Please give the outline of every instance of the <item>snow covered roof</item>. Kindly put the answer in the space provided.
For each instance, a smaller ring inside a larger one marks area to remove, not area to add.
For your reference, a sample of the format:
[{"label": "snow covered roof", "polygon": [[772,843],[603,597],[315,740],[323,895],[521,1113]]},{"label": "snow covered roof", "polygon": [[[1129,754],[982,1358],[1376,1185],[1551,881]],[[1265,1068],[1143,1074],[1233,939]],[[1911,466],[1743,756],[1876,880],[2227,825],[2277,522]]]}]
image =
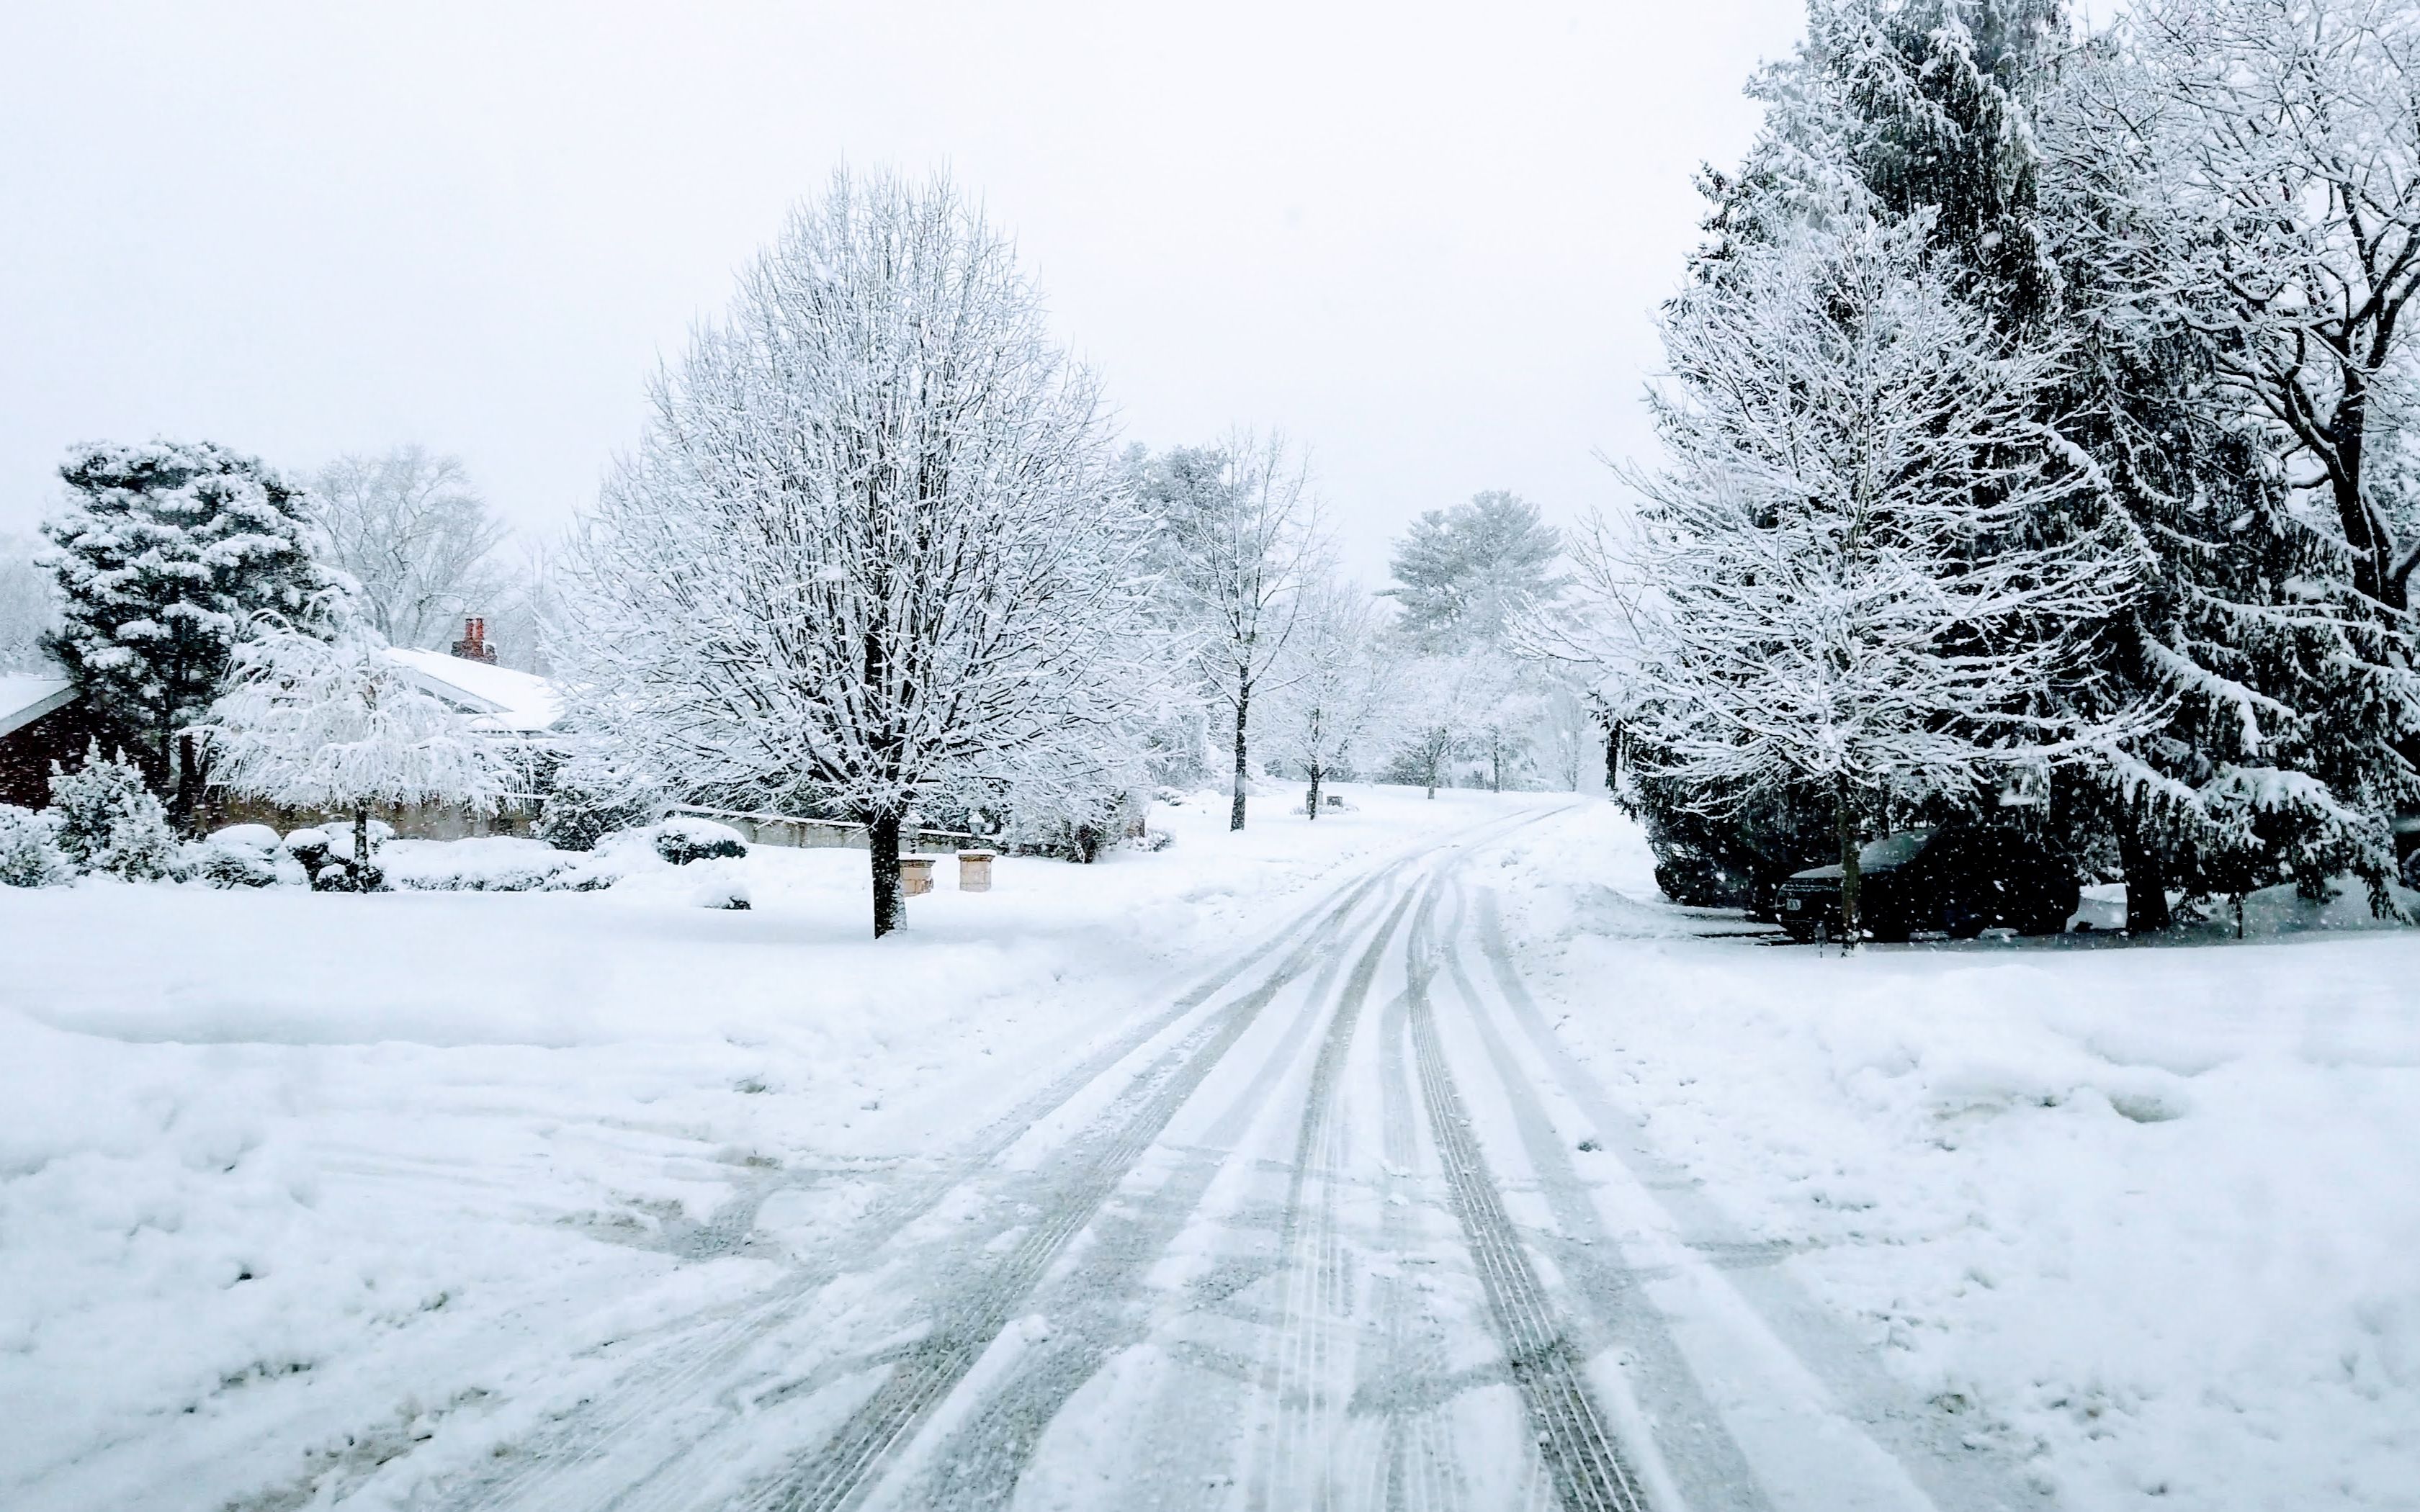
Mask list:
[{"label": "snow covered roof", "polygon": [[51,713],[72,701],[74,694],[71,683],[66,678],[27,674],[0,674],[0,735],[5,735]]},{"label": "snow covered roof", "polygon": [[564,715],[561,696],[551,681],[537,676],[438,652],[397,647],[387,653],[422,689],[473,714],[472,728],[496,733],[533,733],[552,730]]}]

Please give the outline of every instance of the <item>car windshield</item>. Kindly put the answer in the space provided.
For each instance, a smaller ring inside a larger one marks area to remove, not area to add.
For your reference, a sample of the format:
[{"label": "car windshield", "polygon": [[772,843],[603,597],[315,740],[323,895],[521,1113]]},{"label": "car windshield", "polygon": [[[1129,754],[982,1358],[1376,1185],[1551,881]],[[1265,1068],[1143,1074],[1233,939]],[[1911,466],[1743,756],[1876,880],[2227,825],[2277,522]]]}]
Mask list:
[{"label": "car windshield", "polygon": [[1894,833],[1868,843],[1859,852],[1859,867],[1868,869],[1900,865],[1915,857],[1936,832],[1935,826],[1922,826]]}]

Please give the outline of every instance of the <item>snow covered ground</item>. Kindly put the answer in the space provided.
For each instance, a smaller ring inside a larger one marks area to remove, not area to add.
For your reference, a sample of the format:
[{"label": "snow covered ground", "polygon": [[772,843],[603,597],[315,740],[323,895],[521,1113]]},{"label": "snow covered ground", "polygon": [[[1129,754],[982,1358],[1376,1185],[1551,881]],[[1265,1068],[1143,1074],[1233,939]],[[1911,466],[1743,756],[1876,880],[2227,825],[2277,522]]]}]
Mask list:
[{"label": "snow covered ground", "polygon": [[[779,851],[638,872],[606,892],[326,894],[104,885],[0,893],[0,1501],[13,1509],[463,1505],[481,1464],[507,1465],[704,1319],[723,1320],[736,1378],[797,1376],[796,1399],[757,1398],[760,1428],[856,1412],[895,1312],[963,1257],[941,1242],[860,1263],[760,1331],[761,1299],[902,1189],[953,1180],[942,1158],[1057,1079],[1074,1090],[996,1159],[1000,1191],[937,1198],[925,1229],[975,1228],[1029,1199],[1011,1179],[1100,1161],[1080,1130],[1127,1117],[1109,1072],[1171,1048],[1167,1131],[1053,1266],[1113,1270],[1126,1228],[1163,1234],[1163,1258],[1100,1292],[1148,1313],[1147,1338],[1087,1331],[1094,1301],[1008,1298],[997,1336],[923,1429],[908,1505],[985,1459],[934,1448],[985,1443],[986,1402],[1047,1399],[1018,1505],[1131,1505],[1149,1404],[1204,1368],[1208,1401],[1254,1399],[1204,1363],[1249,1347],[1264,1283],[1295,1339],[1351,1338],[1413,1296],[1433,1325],[1486,1312],[1435,1153],[1395,1114],[1427,1044],[1460,1089],[1421,1082],[1427,1110],[1462,1105],[1544,1293],[1585,1335],[1592,1380],[1658,1506],[1967,1505],[1930,1456],[2009,1467],[2035,1505],[2420,1506],[2420,931],[2383,931],[2161,949],[2101,939],[1877,949],[1850,961],[1767,943],[1660,901],[1637,831],[1606,805],[1348,787],[1356,810],[1308,825],[1273,793],[1237,837],[1212,798],[1153,810],[1178,843],[1085,868],[1008,857],[988,895],[956,894],[950,862],[894,940],[868,941],[861,854]],[[1437,1378],[1481,1388],[1409,1423],[1497,1444],[1496,1461],[1425,1487],[1480,1507],[1555,1501],[1476,1324],[1440,1335]],[[1351,905],[1350,932],[1292,947],[1323,972],[1258,1019],[1223,1006],[1213,963]],[[1276,1400],[1334,1406],[1267,1432],[1362,1438],[1321,1383],[1326,1350],[1275,1360]],[[668,1350],[644,1397],[670,1418],[737,1411],[707,1365]],[[1424,875],[1384,865],[1472,824],[1528,816]],[[515,845],[470,841],[395,857],[427,872],[504,865]],[[1236,1485],[1196,1473],[1218,1436],[1187,1434],[1185,1504],[1234,1505]],[[1320,1459],[1279,1454],[1245,1489],[1278,1499]],[[746,883],[750,912],[694,906],[716,879]],[[1015,1257],[1025,1228],[1004,1218],[971,1253]],[[1197,1018],[1148,1021],[1203,976]],[[1031,1383],[1092,1348],[1060,1397]],[[1344,1293],[1283,1289],[1327,1265]],[[1686,1381],[1705,1424],[1657,1394]]]},{"label": "snow covered ground", "polygon": [[1875,948],[1852,960],[1699,934],[1726,927],[1662,905],[1637,831],[1601,809],[1580,824],[1508,846],[1502,907],[1536,991],[1594,1076],[1641,1120],[1645,1141],[1698,1182],[1713,1212],[1683,1204],[1670,1224],[1728,1227],[1738,1242],[1788,1254],[1766,1290],[1803,1288],[1898,1379],[2034,1464],[2065,1506],[2420,1507],[2420,930],[2374,928],[2358,895],[2312,910],[2281,890],[2253,901],[2252,939],[2160,948],[2098,938]]},{"label": "snow covered ground", "polygon": [[[1313,824],[1280,812],[1293,790],[1271,791],[1239,837],[1215,795],[1152,810],[1177,843],[1156,855],[1119,851],[1094,867],[1003,856],[987,894],[959,894],[949,860],[896,940],[872,942],[862,852],[759,848],[745,859],[654,868],[596,893],[399,892],[370,896],[87,882],[73,888],[0,889],[0,1507],[281,1506],[335,1494],[444,1421],[546,1371],[554,1357],[766,1281],[776,1253],[721,1255],[699,1224],[741,1196],[785,1206],[766,1178],[892,1163],[977,1125],[1165,988],[1174,969],[1233,943],[1338,869],[1404,845],[1434,820],[1420,795],[1382,789]],[[390,865],[427,871],[447,850],[505,864],[532,842],[395,845]],[[705,910],[690,901],[711,871],[746,879],[751,911]],[[1481,795],[1443,794],[1436,814],[1472,818]]]}]

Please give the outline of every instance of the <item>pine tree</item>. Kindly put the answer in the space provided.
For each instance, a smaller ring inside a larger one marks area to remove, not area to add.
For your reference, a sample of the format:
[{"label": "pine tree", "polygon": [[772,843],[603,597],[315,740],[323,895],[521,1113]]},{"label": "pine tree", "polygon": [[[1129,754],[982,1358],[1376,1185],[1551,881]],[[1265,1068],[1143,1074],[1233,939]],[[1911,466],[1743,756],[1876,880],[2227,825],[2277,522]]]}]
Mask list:
[{"label": "pine tree", "polygon": [[1457,654],[1481,646],[1501,648],[1525,613],[1552,600],[1566,581],[1553,571],[1563,548],[1559,532],[1543,521],[1538,506],[1509,492],[1490,489],[1450,510],[1427,510],[1396,544],[1390,566],[1396,585],[1381,592],[1400,604],[1399,631],[1423,654]]},{"label": "pine tree", "polygon": [[179,734],[217,697],[233,650],[263,611],[317,632],[337,609],[339,586],[309,555],[303,496],[258,461],[209,443],[152,442],[136,445],[102,444],[79,450],[61,468],[71,500],[41,527],[52,545],[39,559],[58,583],[63,625],[46,642],[93,709],[134,744],[171,795],[171,811],[180,825],[189,824],[203,779],[194,746]]},{"label": "pine tree", "polygon": [[177,842],[164,808],[146,786],[140,770],[119,751],[104,756],[97,741],[88,742],[83,764],[71,773],[54,762],[49,784],[57,844],[68,864],[79,872],[98,872],[132,880],[152,880],[168,875],[176,860]]}]

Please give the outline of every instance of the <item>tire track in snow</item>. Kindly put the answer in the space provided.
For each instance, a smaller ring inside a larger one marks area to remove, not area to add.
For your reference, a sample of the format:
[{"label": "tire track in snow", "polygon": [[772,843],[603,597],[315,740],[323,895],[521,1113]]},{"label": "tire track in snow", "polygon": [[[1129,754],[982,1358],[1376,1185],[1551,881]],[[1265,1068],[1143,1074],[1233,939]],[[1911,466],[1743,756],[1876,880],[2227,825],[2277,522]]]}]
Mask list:
[{"label": "tire track in snow", "polygon": [[[1077,1272],[1056,1282],[1038,1306],[1052,1321],[1051,1340],[1023,1359],[935,1452],[915,1505],[963,1512],[1005,1507],[1015,1497],[1019,1478],[1050,1422],[1112,1354],[1147,1334],[1151,1319],[1135,1313],[1134,1295],[1139,1276],[1158,1259],[1203,1199],[1212,1180],[1232,1155],[1246,1124],[1282,1078],[1316,1019],[1316,1006],[1328,1001],[1350,951],[1331,956],[1308,992],[1305,1008],[1233,1106],[1205,1133],[1200,1146],[1181,1150],[1176,1173],[1146,1196],[1121,1199],[1119,1207],[1145,1210],[1140,1216],[1109,1212],[1096,1224],[1094,1246]],[[1348,1015],[1353,998],[1366,995],[1387,939],[1402,916],[1407,898],[1374,919],[1378,932],[1338,997],[1336,1013]],[[1320,1058],[1336,1032],[1332,1014]]]},{"label": "tire track in snow", "polygon": [[[1869,1350],[1776,1264],[1743,1262],[1739,1257],[1773,1257],[1771,1247],[1747,1239],[1703,1192],[1702,1184],[1656,1150],[1640,1119],[1611,1097],[1557,1037],[1519,978],[1493,890],[1481,890],[1478,913],[1480,942],[1501,997],[1543,1063],[1645,1196],[1669,1217],[1685,1250],[1782,1352],[1838,1411],[1836,1431],[1820,1444],[1834,1461],[1844,1459],[1842,1439],[1865,1435],[1867,1452],[1885,1458],[1913,1500],[1952,1512],[2021,1512],[2053,1505],[2047,1487],[2027,1483],[2021,1469],[1993,1452],[1978,1448],[1873,1363]],[[1870,1504],[1890,1504],[1883,1485]]]},{"label": "tire track in snow", "polygon": [[1469,1127],[1462,1098],[1445,1058],[1423,976],[1417,972],[1407,985],[1410,1035],[1424,1104],[1454,1208],[1485,1290],[1509,1368],[1565,1512],[1650,1512],[1635,1474],[1618,1448],[1586,1380],[1584,1364],[1525,1253]]},{"label": "tire track in snow", "polygon": [[[939,1321],[822,1450],[748,1499],[746,1505],[761,1512],[828,1512],[852,1504],[871,1488],[883,1466],[971,1369],[1061,1252],[1092,1221],[1134,1165],[1286,981],[1298,972],[1276,976],[1196,1032],[1201,1037],[1167,1053],[1133,1084],[1141,1093],[1122,1123],[1088,1155],[1075,1159],[1049,1212],[960,1304]],[[1373,887],[1458,840],[1449,839],[1392,863],[1370,880]],[[1479,830],[1510,828],[1544,815],[1473,826]],[[1321,943],[1315,936],[1299,948],[1298,958]]]},{"label": "tire track in snow", "polygon": [[985,1127],[948,1162],[897,1182],[817,1256],[804,1261],[768,1296],[756,1296],[721,1313],[701,1336],[694,1318],[651,1332],[669,1340],[659,1352],[634,1365],[610,1395],[581,1403],[536,1445],[517,1445],[507,1465],[447,1494],[443,1504],[468,1512],[520,1508],[626,1506],[689,1445],[672,1444],[651,1464],[626,1470],[602,1464],[614,1451],[643,1441],[643,1429],[694,1401],[705,1385],[739,1374],[762,1336],[796,1319],[819,1291],[864,1256],[875,1253],[990,1165],[1036,1125],[1265,961],[1267,952],[1303,936],[1247,997],[1273,994],[1310,966],[1317,945],[1387,879],[1416,857],[1405,856],[1342,885],[1271,935],[1233,958],[1143,1023],[1121,1034]]},{"label": "tire track in snow", "polygon": [[[1092,1222],[1138,1161],[1279,990],[1299,971],[1276,977],[1196,1032],[1213,1034],[1205,1044],[1171,1051],[1135,1084],[1154,1084],[1114,1135],[1090,1156],[1075,1158],[1047,1217],[919,1343],[817,1455],[798,1462],[745,1501],[754,1512],[823,1512],[851,1505],[873,1489],[887,1465],[978,1362],[1066,1245]],[[1373,875],[1357,897],[1437,853],[1483,842],[1550,815],[1547,810],[1487,820],[1404,855]],[[1341,912],[1299,946],[1296,958],[1307,957],[1341,929]],[[1028,1428],[1027,1453],[1045,1423]],[[1373,973],[1382,949],[1371,950]]]},{"label": "tire track in snow", "polygon": [[1771,1512],[1771,1503],[1690,1368],[1664,1319],[1648,1300],[1590,1199],[1565,1141],[1552,1125],[1531,1078],[1516,1061],[1466,966],[1461,945],[1466,923],[1462,889],[1457,883],[1453,923],[1444,932],[1437,960],[1465,1009],[1463,1014],[1494,1072],[1528,1166],[1565,1243],[1554,1258],[1571,1279],[1564,1289],[1623,1350],[1622,1374],[1635,1397],[1652,1405],[1654,1447],[1690,1512]]},{"label": "tire track in snow", "polygon": [[[1331,1490],[1320,1449],[1333,1435],[1339,1406],[1327,1391],[1327,1350],[1349,1316],[1350,1288],[1337,1212],[1337,1187],[1348,1156],[1347,1131],[1338,1109],[1338,1082],[1385,950],[1413,900],[1408,891],[1376,933],[1334,1007],[1307,1086],[1278,1243],[1280,1312],[1263,1370],[1263,1393],[1270,1410],[1265,1448],[1248,1489],[1247,1505],[1255,1509],[1329,1506]],[[1307,1471],[1312,1479],[1307,1494],[1298,1483]],[[1315,1199],[1306,1208],[1306,1190],[1316,1186]]]},{"label": "tire track in snow", "polygon": [[1373,1307],[1379,1344],[1372,1370],[1356,1385],[1356,1410],[1376,1414],[1381,1422],[1376,1461],[1359,1481],[1354,1504],[1400,1512],[1462,1507],[1468,1499],[1468,1486],[1453,1452],[1452,1437],[1436,1402],[1405,1398],[1405,1382],[1435,1381],[1449,1366],[1445,1337],[1433,1312],[1421,1304],[1406,1269],[1411,1245],[1412,1176],[1419,1160],[1416,1110],[1406,1056],[1412,976],[1424,968],[1437,896],[1433,888],[1416,914],[1406,940],[1407,985],[1385,1006],[1378,1027],[1378,1066],[1381,1111],[1380,1244],[1395,1264],[1373,1283]]}]

